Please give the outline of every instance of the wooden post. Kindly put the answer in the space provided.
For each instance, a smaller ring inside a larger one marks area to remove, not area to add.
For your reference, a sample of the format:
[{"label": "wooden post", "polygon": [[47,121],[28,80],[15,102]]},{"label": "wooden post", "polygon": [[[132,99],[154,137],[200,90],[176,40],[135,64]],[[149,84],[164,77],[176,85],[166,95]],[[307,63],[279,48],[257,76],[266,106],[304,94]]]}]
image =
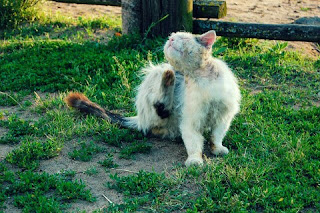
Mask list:
[{"label": "wooden post", "polygon": [[194,10],[193,11],[193,17],[198,18],[222,18],[226,16],[227,12],[227,5],[225,0],[224,1],[218,0],[194,0],[193,5]]},{"label": "wooden post", "polygon": [[210,30],[216,30],[217,35],[221,36],[232,37],[257,38],[262,39],[279,40],[294,41],[299,41],[320,42],[320,26],[310,25],[288,24],[268,24],[246,23],[225,22],[219,21],[212,21],[194,20],[194,33],[200,34],[206,32]]},{"label": "wooden post", "polygon": [[122,9],[123,33],[125,34],[137,32],[144,34],[148,31],[148,35],[157,36],[168,36],[172,32],[174,32],[182,30],[192,32],[193,26],[192,14],[193,6],[193,0],[122,0]]}]

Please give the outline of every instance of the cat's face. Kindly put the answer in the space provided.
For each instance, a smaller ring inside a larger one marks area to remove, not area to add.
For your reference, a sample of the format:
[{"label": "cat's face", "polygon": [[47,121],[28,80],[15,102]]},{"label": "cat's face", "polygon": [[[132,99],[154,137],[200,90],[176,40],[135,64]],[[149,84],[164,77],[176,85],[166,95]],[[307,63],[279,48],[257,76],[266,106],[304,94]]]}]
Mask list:
[{"label": "cat's face", "polygon": [[178,70],[182,71],[190,69],[192,70],[199,69],[209,56],[211,58],[212,46],[215,41],[216,37],[215,31],[213,30],[199,36],[193,35],[194,34],[184,32],[172,33],[165,45],[164,49],[165,57],[174,68]]}]

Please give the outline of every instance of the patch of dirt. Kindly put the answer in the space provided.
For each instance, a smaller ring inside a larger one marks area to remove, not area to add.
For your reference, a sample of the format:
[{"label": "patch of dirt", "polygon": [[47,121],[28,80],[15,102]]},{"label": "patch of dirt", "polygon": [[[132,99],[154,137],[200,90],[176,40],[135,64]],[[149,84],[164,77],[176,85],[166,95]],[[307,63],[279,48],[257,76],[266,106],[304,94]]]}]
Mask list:
[{"label": "patch of dirt", "polygon": [[[5,112],[6,115],[5,115],[4,119],[7,119],[7,116],[9,116],[13,114],[15,114],[20,118],[24,120],[28,120],[32,123],[40,118],[39,117],[38,115],[33,113],[28,110],[26,110],[22,109],[19,105],[16,106],[0,106],[0,112]],[[5,158],[9,152],[16,148],[17,145],[4,144],[0,144],[0,160],[6,159]],[[4,135],[8,132],[8,129],[1,127],[0,128],[0,137]],[[33,99],[31,95],[30,96],[26,96],[20,104],[28,100],[33,102],[34,99]]]},{"label": "patch of dirt", "polygon": [[[76,161],[69,158],[68,153],[74,150],[78,143],[76,139],[65,143],[60,155],[54,158],[47,160],[41,162],[39,169],[39,171],[43,171],[51,174],[63,172],[65,170],[71,170],[76,172],[75,179],[82,180],[97,199],[97,201],[92,203],[84,201],[80,201],[71,204],[71,208],[67,210],[73,212],[79,210],[84,210],[87,212],[91,212],[109,205],[108,201],[102,196],[104,195],[110,199],[114,203],[121,204],[123,199],[123,195],[118,193],[114,190],[109,190],[105,183],[112,180],[110,178],[110,173],[117,173],[121,175],[127,175],[136,173],[141,170],[148,171],[162,172],[170,170],[177,164],[183,164],[187,156],[183,143],[160,140],[152,140],[148,141],[153,145],[149,154],[135,154],[133,160],[120,159],[117,152],[114,155],[114,161],[120,166],[115,169],[111,169],[110,172],[106,172],[103,167],[98,164],[99,161],[104,161],[106,153],[100,153],[94,156],[92,160],[88,162]],[[86,170],[95,167],[98,173],[90,176],[90,175],[84,173]],[[99,143],[98,145],[106,148],[110,150],[115,148],[104,144]]]},{"label": "patch of dirt", "polygon": [[28,110],[21,109],[21,107],[19,106],[0,106],[0,112],[7,112],[7,115],[10,115],[15,114],[20,118],[24,120],[30,120],[37,121],[39,118],[36,114],[32,113]]},{"label": "patch of dirt", "polygon": [[317,107],[320,107],[320,100],[318,101],[313,101],[313,105]]},{"label": "patch of dirt", "polygon": [[[0,112],[4,112],[6,115],[6,117],[10,115],[15,114],[20,118],[24,120],[29,120],[32,122],[40,120],[38,114],[30,112],[30,110],[28,109],[23,108],[22,104],[26,101],[29,101],[34,104],[32,105],[35,106],[35,97],[32,95],[27,95],[18,103],[21,105],[9,106],[0,106]],[[41,94],[40,97],[44,98],[47,96],[44,94],[39,93]],[[48,96],[52,97],[55,97],[54,94]]]},{"label": "patch of dirt", "polygon": [[71,16],[77,18],[81,16],[92,16],[111,15],[115,15],[120,16],[121,14],[121,7],[108,6],[100,5],[78,4],[67,3],[63,3],[51,1],[47,1],[45,7],[44,6],[45,11],[50,12],[53,14],[58,13]]},{"label": "patch of dirt", "polygon": [[[0,144],[0,161],[6,158],[7,154],[12,151],[12,150],[16,148],[16,146],[5,144]],[[0,130],[1,132],[1,128]]]},{"label": "patch of dirt", "polygon": [[297,19],[303,17],[312,17],[320,15],[320,9],[319,0],[276,0],[278,1],[270,0],[253,0],[249,1],[233,0],[227,0],[227,16],[221,20],[229,21],[248,22],[262,23],[271,24],[289,24],[293,22]]},{"label": "patch of dirt", "polygon": [[[319,0],[280,0],[276,1],[272,0],[253,0],[249,1],[233,0],[227,0],[227,16],[220,20],[229,21],[258,23],[273,24],[291,24],[296,20],[303,17],[311,17],[320,16],[320,7]],[[306,55],[313,57],[320,57],[320,52],[319,47],[315,44],[311,42],[293,42],[289,41],[287,49],[291,51],[298,51]]]},{"label": "patch of dirt", "polygon": [[250,93],[250,95],[254,95],[258,94],[262,92],[262,90],[258,89],[253,89]]}]

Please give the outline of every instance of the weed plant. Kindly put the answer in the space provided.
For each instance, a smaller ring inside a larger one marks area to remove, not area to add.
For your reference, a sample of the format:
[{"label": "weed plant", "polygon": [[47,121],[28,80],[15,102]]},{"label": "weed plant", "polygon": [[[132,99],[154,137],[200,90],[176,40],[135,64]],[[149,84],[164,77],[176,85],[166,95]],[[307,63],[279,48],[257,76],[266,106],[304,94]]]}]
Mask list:
[{"label": "weed plant", "polygon": [[37,5],[44,2],[44,0],[0,0],[0,28],[4,29],[5,28],[11,27],[15,27],[22,22],[27,20],[31,20],[35,18],[37,14]]}]

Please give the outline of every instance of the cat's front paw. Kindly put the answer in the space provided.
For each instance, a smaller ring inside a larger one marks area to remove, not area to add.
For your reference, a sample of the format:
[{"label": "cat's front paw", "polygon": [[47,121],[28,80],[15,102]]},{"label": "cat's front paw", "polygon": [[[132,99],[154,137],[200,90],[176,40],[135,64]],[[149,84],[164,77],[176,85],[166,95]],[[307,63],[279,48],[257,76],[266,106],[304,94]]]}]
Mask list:
[{"label": "cat's front paw", "polygon": [[218,147],[214,146],[210,148],[212,149],[211,150],[212,154],[217,155],[225,155],[229,153],[228,147],[227,149],[225,146],[220,146]]},{"label": "cat's front paw", "polygon": [[186,167],[189,167],[195,165],[195,166],[199,166],[203,165],[203,161],[202,157],[198,156],[189,156],[185,162]]}]

